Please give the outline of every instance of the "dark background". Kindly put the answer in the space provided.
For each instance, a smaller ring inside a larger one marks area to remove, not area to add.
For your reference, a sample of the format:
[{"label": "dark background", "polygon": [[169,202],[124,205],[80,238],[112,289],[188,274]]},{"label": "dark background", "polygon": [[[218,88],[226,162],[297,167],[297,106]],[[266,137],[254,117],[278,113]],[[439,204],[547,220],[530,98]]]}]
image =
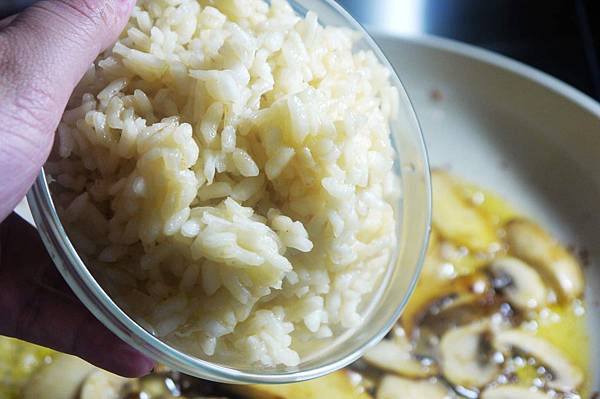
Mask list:
[{"label": "dark background", "polygon": [[[541,69],[565,81],[600,101],[600,0],[337,0],[345,7],[362,23],[378,28],[381,13],[391,10],[398,10],[410,3],[419,4],[423,11],[423,19],[418,32],[411,32],[437,35],[462,41],[493,50]],[[0,17],[6,17],[31,3],[35,0],[0,0]],[[398,15],[398,25],[394,26],[395,15],[387,15],[387,31],[402,31],[401,21],[402,16]]]},{"label": "dark background", "polygon": [[424,4],[424,14],[420,33],[437,35],[477,45],[503,54],[521,61],[540,69],[565,81],[600,101],[600,0],[378,0],[338,0],[344,7],[368,26],[377,26],[378,13],[373,12],[373,3],[410,2]]}]

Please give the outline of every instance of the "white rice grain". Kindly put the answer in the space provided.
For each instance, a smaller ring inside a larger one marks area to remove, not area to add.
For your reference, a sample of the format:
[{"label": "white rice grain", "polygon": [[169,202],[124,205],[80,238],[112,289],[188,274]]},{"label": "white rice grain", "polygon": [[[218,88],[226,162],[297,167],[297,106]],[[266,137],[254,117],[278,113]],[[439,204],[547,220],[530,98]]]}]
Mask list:
[{"label": "white rice grain", "polygon": [[48,165],[47,170],[59,212],[73,242],[106,289],[126,311],[164,341],[217,362],[234,362],[258,367],[295,366],[316,347],[325,347],[348,328],[359,325],[396,248],[396,217],[394,207],[400,195],[388,122],[398,115],[399,95],[389,83],[389,71],[368,51],[353,51],[357,33],[319,23],[316,13],[298,16],[285,0],[221,0],[139,0],[120,39],[97,59],[78,87],[58,127],[57,156],[64,159]]}]

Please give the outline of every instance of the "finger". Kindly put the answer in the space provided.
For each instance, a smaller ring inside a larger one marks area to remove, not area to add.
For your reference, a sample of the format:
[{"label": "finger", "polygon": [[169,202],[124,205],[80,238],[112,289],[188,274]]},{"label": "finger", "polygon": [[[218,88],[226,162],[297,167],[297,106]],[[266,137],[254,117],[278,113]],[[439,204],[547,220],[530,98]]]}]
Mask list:
[{"label": "finger", "polygon": [[153,367],[153,363],[111,333],[79,303],[66,300],[42,289],[37,289],[27,300],[23,309],[16,319],[14,337],[55,349],[61,352],[73,354],[99,367],[127,377],[138,377],[149,373]]},{"label": "finger", "polygon": [[152,362],[119,339],[108,330],[79,302],[75,298],[60,277],[40,242],[36,230],[14,214],[1,224],[0,237],[0,334],[11,336],[78,356],[100,367],[122,375],[132,377],[146,374],[154,367]]},{"label": "finger", "polygon": [[19,14],[13,14],[1,20],[0,21],[0,29],[2,29],[10,25],[18,15]]},{"label": "finger", "polygon": [[5,217],[25,194],[48,155],[53,141],[53,135],[72,90],[100,51],[115,41],[125,24],[134,2],[133,0],[44,0],[20,13],[0,34],[0,181],[4,182],[0,188],[0,221]]}]

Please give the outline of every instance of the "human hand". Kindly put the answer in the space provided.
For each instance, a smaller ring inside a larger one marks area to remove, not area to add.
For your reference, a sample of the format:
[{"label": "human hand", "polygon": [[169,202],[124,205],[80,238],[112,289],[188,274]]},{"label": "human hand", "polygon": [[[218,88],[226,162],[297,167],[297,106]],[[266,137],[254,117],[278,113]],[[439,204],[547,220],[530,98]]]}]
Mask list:
[{"label": "human hand", "polygon": [[53,143],[55,131],[73,89],[99,53],[113,42],[123,28],[133,5],[134,0],[46,0],[38,3],[15,17],[0,21],[0,221],[4,220],[0,226],[0,334],[19,338],[79,356],[98,366],[126,376],[139,376],[151,371],[153,363],[113,335],[75,298],[55,269],[35,230],[16,215],[8,216],[30,187],[49,153]]}]

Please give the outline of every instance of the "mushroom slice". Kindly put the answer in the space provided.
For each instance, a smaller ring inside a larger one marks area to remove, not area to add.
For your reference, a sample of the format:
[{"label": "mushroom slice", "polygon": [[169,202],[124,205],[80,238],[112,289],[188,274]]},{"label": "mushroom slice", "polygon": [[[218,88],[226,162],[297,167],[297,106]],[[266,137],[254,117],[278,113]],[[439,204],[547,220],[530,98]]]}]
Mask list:
[{"label": "mushroom slice", "polygon": [[469,205],[465,198],[460,195],[460,187],[456,185],[452,178],[445,173],[437,171],[432,176],[433,182],[432,186],[434,190],[433,195],[433,225],[443,236],[458,244],[463,245],[475,251],[488,251],[493,244],[497,244],[497,238],[495,230],[492,226],[474,207]]},{"label": "mushroom slice", "polygon": [[438,365],[416,359],[412,352],[412,346],[408,340],[404,331],[402,328],[396,328],[394,338],[384,340],[366,352],[363,358],[369,364],[383,370],[393,372],[406,377],[415,378],[426,378],[438,374]]},{"label": "mushroom slice", "polygon": [[492,338],[488,322],[480,322],[451,330],[443,336],[440,345],[441,366],[443,374],[450,383],[467,388],[479,388],[494,380],[501,372],[500,366],[494,359],[494,351],[491,344]]},{"label": "mushroom slice", "polygon": [[95,367],[74,356],[59,354],[54,357],[51,363],[44,366],[35,374],[31,378],[24,387],[22,397],[25,399],[75,399],[83,382],[87,375],[94,371]]},{"label": "mushroom slice", "polygon": [[510,250],[515,256],[529,263],[552,281],[564,298],[569,299],[579,297],[584,291],[584,280],[582,271],[580,266],[573,256],[543,230],[533,222],[522,219],[514,219],[506,225],[506,235]]},{"label": "mushroom slice", "polygon": [[277,385],[273,384],[249,385],[222,385],[223,389],[232,392],[235,396],[250,399],[299,399],[316,398],[339,399],[355,398],[356,399],[371,399],[371,396],[358,384],[353,381],[352,375],[345,370],[341,370],[330,374],[324,377],[308,381],[292,384],[281,384]]},{"label": "mushroom slice", "polygon": [[413,380],[395,376],[387,375],[382,380],[378,389],[376,397],[378,399],[455,399],[457,396],[441,383],[435,380]]},{"label": "mushroom slice", "polygon": [[84,381],[81,388],[80,399],[119,399],[121,396],[121,392],[125,384],[130,380],[126,378],[118,376],[103,370],[98,370],[91,373]]},{"label": "mushroom slice", "polygon": [[534,309],[542,306],[546,304],[547,296],[547,289],[540,276],[535,269],[518,259],[510,257],[505,257],[494,260],[489,266],[490,270],[494,277],[494,284],[501,287],[509,301],[518,307],[526,309]]},{"label": "mushroom slice", "polygon": [[547,393],[522,386],[510,385],[502,385],[486,389],[481,395],[481,399],[551,399],[552,397]]},{"label": "mushroom slice", "polygon": [[552,376],[551,380],[547,382],[547,386],[553,389],[564,391],[569,391],[577,389],[583,382],[584,376],[581,370],[565,357],[562,352],[545,340],[525,332],[518,330],[506,330],[496,334],[495,341],[495,346],[500,350],[504,352],[509,352],[514,348],[535,358],[538,362],[546,367]]},{"label": "mushroom slice", "polygon": [[413,337],[417,329],[426,325],[440,335],[449,327],[456,324],[464,325],[479,319],[493,312],[494,306],[494,298],[495,292],[488,274],[481,272],[477,272],[469,275],[456,278],[450,284],[447,280],[441,283],[434,281],[428,281],[422,280],[417,287],[415,294],[409,302],[401,318],[401,322],[408,336]]}]

